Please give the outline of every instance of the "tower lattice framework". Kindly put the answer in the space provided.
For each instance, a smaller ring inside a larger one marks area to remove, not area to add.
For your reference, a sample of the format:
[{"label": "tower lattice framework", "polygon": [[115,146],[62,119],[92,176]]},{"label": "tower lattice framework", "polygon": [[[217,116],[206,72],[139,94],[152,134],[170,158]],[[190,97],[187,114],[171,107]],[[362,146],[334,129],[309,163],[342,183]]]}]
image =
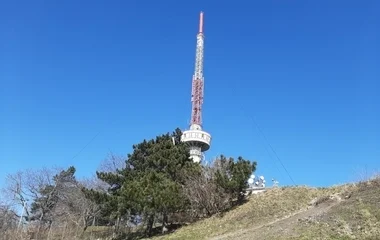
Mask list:
[{"label": "tower lattice framework", "polygon": [[211,136],[210,134],[202,130],[202,107],[204,96],[204,78],[203,76],[204,48],[203,17],[204,15],[202,11],[200,14],[199,27],[199,31],[197,35],[196,53],[195,62],[195,70],[193,75],[192,84],[192,97],[191,95],[192,108],[190,126],[190,130],[184,131],[181,140],[189,145],[190,151],[190,156],[195,162],[199,162],[203,160],[203,152],[207,151],[210,148]]}]

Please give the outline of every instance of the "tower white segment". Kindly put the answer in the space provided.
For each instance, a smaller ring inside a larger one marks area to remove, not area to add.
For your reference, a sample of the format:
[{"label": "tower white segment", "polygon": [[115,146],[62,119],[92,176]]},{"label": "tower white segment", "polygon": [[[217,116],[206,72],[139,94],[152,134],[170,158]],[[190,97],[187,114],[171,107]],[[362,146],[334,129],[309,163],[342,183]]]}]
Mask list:
[{"label": "tower white segment", "polygon": [[203,159],[203,152],[207,151],[210,147],[211,139],[211,135],[208,133],[202,130],[202,107],[204,95],[204,84],[203,69],[204,47],[203,20],[203,12],[200,13],[199,30],[197,37],[196,53],[195,62],[195,70],[193,75],[192,86],[192,96],[191,98],[192,104],[191,125],[189,130],[184,131],[181,137],[181,141],[186,143],[190,149],[190,158],[192,158],[194,162],[201,162]]}]

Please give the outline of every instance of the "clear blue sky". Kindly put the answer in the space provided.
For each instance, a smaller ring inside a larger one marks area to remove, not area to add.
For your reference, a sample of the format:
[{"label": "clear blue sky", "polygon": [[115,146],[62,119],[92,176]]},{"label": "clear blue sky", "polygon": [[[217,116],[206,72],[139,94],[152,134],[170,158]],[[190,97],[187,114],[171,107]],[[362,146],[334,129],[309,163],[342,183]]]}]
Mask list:
[{"label": "clear blue sky", "polygon": [[213,137],[211,149],[206,153],[209,160],[222,153],[228,156],[241,156],[258,162],[258,174],[279,179],[281,186],[292,183],[249,117],[254,117],[296,183],[321,186],[352,181],[361,170],[380,169],[380,1],[248,1],[180,1],[176,0],[152,1],[135,0],[127,1],[14,1],[0,2],[0,187],[4,182],[5,174],[32,167],[75,165],[79,176],[87,176],[93,173],[107,153],[128,154],[133,144],[179,127],[185,130],[190,119],[190,97],[199,11],[205,11],[205,82],[204,127]]}]

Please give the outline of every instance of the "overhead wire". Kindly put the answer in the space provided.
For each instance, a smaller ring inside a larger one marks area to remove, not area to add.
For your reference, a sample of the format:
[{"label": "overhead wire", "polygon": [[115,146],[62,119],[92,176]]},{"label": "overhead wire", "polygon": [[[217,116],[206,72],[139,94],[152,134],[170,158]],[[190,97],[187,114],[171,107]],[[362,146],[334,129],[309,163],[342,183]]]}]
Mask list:
[{"label": "overhead wire", "polygon": [[95,138],[100,134],[100,130],[85,146],[79,150],[80,151],[76,153],[78,154],[76,154],[72,157],[71,161],[75,159],[89,144],[94,140],[95,140]]},{"label": "overhead wire", "polygon": [[[295,181],[294,180],[285,166],[279,157],[277,153],[274,149],[272,145],[270,144],[268,139],[262,130],[259,126],[257,122],[252,116],[247,113],[243,107],[243,106],[240,102],[240,107],[243,112],[254,124],[256,128],[264,139],[266,143],[274,154],[278,162],[279,162],[293,184],[296,185]],[[271,153],[270,155],[268,150],[264,145],[264,147],[268,154],[271,159],[272,161],[273,159]],[[233,84],[231,85],[234,90],[235,93],[238,93],[237,88],[236,90],[235,84]],[[275,165],[276,168],[280,173],[282,176],[281,170],[280,172],[276,164]]]},{"label": "overhead wire", "polygon": [[[272,155],[269,151],[267,146],[262,142],[264,141],[261,141],[261,143],[263,146],[270,159],[272,160],[273,164],[277,171],[281,176],[282,178],[283,176],[283,174],[282,173],[278,167],[275,160]],[[249,121],[250,119],[251,121],[251,118],[244,110],[242,105],[240,105],[242,111]],[[256,128],[252,126],[252,129],[254,129]],[[257,131],[257,126],[256,129]]]},{"label": "overhead wire", "polygon": [[252,116],[248,115],[248,116],[254,124],[260,133],[263,137],[265,141],[270,148],[274,154],[278,161],[281,165],[294,185],[296,185],[295,181],[294,180],[285,166],[279,157],[277,153],[274,149],[273,147],[268,140],[268,139],[256,121]]}]

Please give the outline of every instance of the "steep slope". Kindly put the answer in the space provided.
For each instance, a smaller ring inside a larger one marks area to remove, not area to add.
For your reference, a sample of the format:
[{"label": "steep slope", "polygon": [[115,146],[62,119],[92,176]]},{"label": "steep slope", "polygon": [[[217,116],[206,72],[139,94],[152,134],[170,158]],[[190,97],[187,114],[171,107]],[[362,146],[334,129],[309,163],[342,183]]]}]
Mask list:
[{"label": "steep slope", "polygon": [[213,217],[182,228],[169,235],[159,237],[154,239],[212,239],[216,240],[223,239],[380,239],[380,178],[368,182],[338,186],[329,188],[319,188],[297,187],[270,189],[266,192],[258,195],[251,195],[247,203],[220,216]]}]

